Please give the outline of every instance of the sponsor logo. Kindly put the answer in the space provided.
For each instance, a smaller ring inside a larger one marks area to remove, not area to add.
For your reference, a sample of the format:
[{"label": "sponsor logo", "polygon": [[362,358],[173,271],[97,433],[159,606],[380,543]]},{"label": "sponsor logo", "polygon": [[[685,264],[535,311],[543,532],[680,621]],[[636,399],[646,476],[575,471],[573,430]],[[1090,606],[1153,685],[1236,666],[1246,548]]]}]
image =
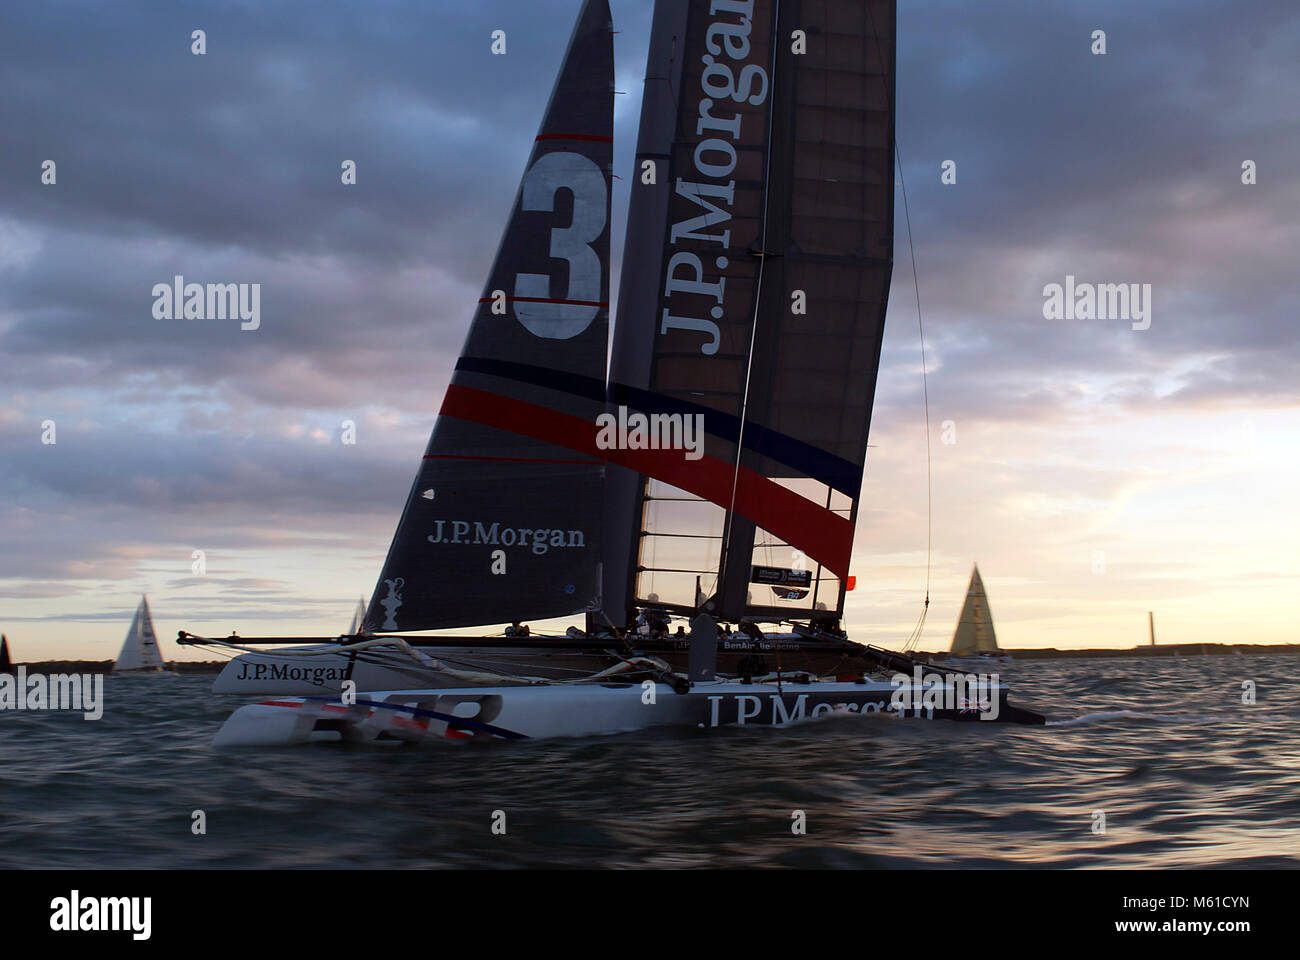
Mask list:
[{"label": "sponsor logo", "polygon": [[405,583],[404,578],[399,577],[394,579],[385,579],[384,583],[388,586],[388,594],[379,602],[386,612],[386,619],[381,629],[391,630],[398,629],[395,619],[396,610],[402,605],[401,590]]},{"label": "sponsor logo", "polygon": [[288,680],[304,682],[319,687],[329,680],[343,681],[346,677],[346,667],[312,667],[273,662],[252,662],[241,660],[241,674],[235,679],[243,681],[278,680]]},{"label": "sponsor logo", "polygon": [[811,571],[804,569],[798,569],[764,566],[752,566],[750,579],[752,583],[764,584],[787,587],[808,587],[811,583]]},{"label": "sponsor logo", "polygon": [[729,721],[741,726],[752,723],[780,726],[837,713],[864,713],[887,712],[897,708],[883,699],[857,699],[809,702],[809,694],[801,693],[792,697],[792,703],[787,696],[777,694],[761,695],[756,694],[712,695],[707,698],[710,702],[710,726],[716,727]]},{"label": "sponsor logo", "polygon": [[721,641],[720,648],[726,650],[751,651],[755,649],[762,650],[801,650],[803,646],[797,641],[774,640],[766,639],[759,641],[747,637],[740,639],[725,639]]},{"label": "sponsor logo", "polygon": [[[721,338],[718,322],[725,314],[725,277],[717,275],[729,266],[731,230],[723,226],[731,219],[735,195],[738,154],[734,144],[741,140],[742,125],[748,116],[751,123],[765,123],[764,113],[747,108],[762,106],[769,93],[769,76],[761,64],[749,62],[753,51],[749,39],[753,23],[754,0],[713,0],[709,12],[717,17],[706,29],[694,132],[700,138],[693,151],[693,167],[687,178],[677,177],[674,192],[694,205],[689,214],[671,224],[669,244],[673,251],[666,266],[663,296],[670,305],[662,309],[660,334],[679,329],[704,333],[708,339],[699,348],[704,355],[717,354]],[[718,247],[709,266],[699,254],[679,247],[686,240],[699,247],[712,242]],[[707,297],[703,307],[696,299],[692,314],[707,308],[710,318],[686,315],[687,304],[677,305],[674,296]]]},{"label": "sponsor logo", "polygon": [[584,531],[546,528],[504,527],[497,521],[487,525],[477,521],[455,520],[435,520],[435,532],[427,536],[428,542],[435,544],[484,545],[529,548],[534,555],[545,555],[551,548],[564,549],[586,548]]}]

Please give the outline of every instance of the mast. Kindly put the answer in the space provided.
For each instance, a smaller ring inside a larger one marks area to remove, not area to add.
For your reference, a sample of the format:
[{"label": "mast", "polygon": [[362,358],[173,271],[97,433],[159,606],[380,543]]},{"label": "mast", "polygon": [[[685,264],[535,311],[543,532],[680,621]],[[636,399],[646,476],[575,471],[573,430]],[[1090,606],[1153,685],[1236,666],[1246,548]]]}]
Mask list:
[{"label": "mast", "polygon": [[[649,390],[658,320],[662,244],[668,228],[668,207],[672,191],[671,158],[681,84],[683,46],[689,0],[656,0],[644,81],[639,130],[633,174],[609,375],[609,402],[613,407]],[[606,477],[604,618],[621,628],[635,619],[636,576],[646,477],[628,468],[609,464]],[[653,182],[647,183],[643,171],[653,171]]]},{"label": "mast", "polygon": [[[656,184],[634,180],[624,277],[611,369],[610,400],[644,413],[700,417],[705,431],[703,456],[693,461],[643,455],[639,497],[629,495],[625,478],[610,505],[609,526],[630,525],[638,542],[609,560],[624,572],[631,599],[613,610],[653,603],[682,613],[701,609],[720,618],[784,619],[796,614],[836,620],[842,612],[892,265],[894,0],[658,0],[637,159],[660,162]],[[704,602],[695,600],[695,579],[703,582]]]},{"label": "mast", "polygon": [[1154,629],[1153,612],[1148,610],[1150,646],[1155,646],[1156,642],[1154,634]]}]

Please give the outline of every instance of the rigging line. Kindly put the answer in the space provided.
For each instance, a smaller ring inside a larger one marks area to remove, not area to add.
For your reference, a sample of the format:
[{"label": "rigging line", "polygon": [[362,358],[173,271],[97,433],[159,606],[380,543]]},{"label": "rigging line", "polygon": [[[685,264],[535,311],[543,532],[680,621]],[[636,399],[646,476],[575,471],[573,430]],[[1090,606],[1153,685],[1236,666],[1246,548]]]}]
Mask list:
[{"label": "rigging line", "polygon": [[[922,366],[921,370],[925,421],[927,492],[927,550],[924,603],[918,621],[905,645],[905,650],[918,643],[923,629],[930,602],[930,585],[932,561],[932,479],[931,432],[929,411],[927,366],[921,304],[909,204],[897,136],[895,128],[893,139],[894,156],[903,200],[908,237],[908,244],[913,276]],[[870,0],[867,1],[866,8],[870,20],[879,63],[891,107],[896,110],[896,91],[891,86]],[[895,15],[893,27],[896,36],[897,24]]]},{"label": "rigging line", "polygon": [[932,543],[932,464],[930,415],[928,401],[928,380],[924,333],[919,287],[919,276],[917,272],[909,205],[900,153],[895,138],[895,156],[905,213],[917,311],[919,343],[922,362],[921,373],[923,392],[926,447],[927,501],[927,550],[924,606],[917,629],[915,640],[919,641],[919,632],[923,627],[930,600],[930,590]]},{"label": "rigging line", "polygon": [[[744,449],[744,436],[753,368],[753,356],[758,337],[758,326],[764,269],[767,257],[767,237],[769,218],[772,147],[771,141],[775,115],[777,66],[779,45],[774,43],[771,50],[769,96],[768,100],[766,140],[767,148],[764,163],[763,196],[761,208],[763,218],[760,233],[760,254],[755,279],[753,308],[744,382],[741,389],[739,414],[740,424],[737,437],[730,503],[724,518],[722,541],[720,548],[717,590],[725,587],[725,570],[730,557],[733,522]],[[771,21],[778,31],[781,25],[781,0],[775,0]],[[752,559],[752,542],[749,546]],[[744,605],[748,607],[748,595]]]}]

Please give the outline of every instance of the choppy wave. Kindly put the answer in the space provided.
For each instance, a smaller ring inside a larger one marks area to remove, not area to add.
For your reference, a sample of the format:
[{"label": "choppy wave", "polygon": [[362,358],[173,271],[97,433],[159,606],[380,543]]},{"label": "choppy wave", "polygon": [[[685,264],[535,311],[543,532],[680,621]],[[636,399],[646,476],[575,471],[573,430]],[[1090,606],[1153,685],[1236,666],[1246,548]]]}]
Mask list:
[{"label": "choppy wave", "polygon": [[[873,723],[847,717],[783,729],[657,731],[598,738],[416,750],[334,746],[217,752],[209,744],[221,721],[244,699],[210,694],[210,678],[186,677],[109,686],[106,716],[95,723],[64,714],[0,713],[0,867],[125,867],[790,866],[794,867],[1113,866],[1297,866],[1300,851],[1300,657],[1286,656],[1018,662],[1007,672],[1014,700],[1049,714],[1048,727],[907,722]],[[1242,680],[1254,681],[1257,703],[1242,704]],[[193,813],[206,814],[207,834],[192,834]],[[505,814],[506,835],[491,832],[496,810]],[[797,810],[804,814],[806,833],[792,832]]]}]

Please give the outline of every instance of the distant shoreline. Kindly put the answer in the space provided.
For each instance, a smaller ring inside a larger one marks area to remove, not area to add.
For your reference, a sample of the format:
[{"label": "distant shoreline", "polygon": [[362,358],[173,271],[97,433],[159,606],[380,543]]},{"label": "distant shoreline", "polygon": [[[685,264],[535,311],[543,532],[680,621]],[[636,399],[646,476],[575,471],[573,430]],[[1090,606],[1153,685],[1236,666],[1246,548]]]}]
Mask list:
[{"label": "distant shoreline", "polygon": [[[1094,648],[1076,649],[1040,648],[1004,649],[998,653],[1011,657],[1012,661],[1067,659],[1234,655],[1264,655],[1278,653],[1300,653],[1300,644],[1239,644],[1192,643],[1145,645],[1128,648]],[[25,666],[29,672],[64,673],[111,673],[115,660],[94,661],[61,660],[15,663],[14,667]],[[204,675],[217,674],[229,661],[175,661],[166,666],[180,674]],[[912,656],[931,662],[947,659],[952,655],[945,651],[915,651]]]},{"label": "distant shoreline", "polygon": [[[24,666],[28,672],[57,673],[111,673],[116,660],[91,661],[69,660],[52,661],[14,662],[14,668]],[[164,664],[165,668],[181,674],[218,674],[228,661],[177,661]]]},{"label": "distant shoreline", "polygon": [[[998,654],[1009,656],[1013,661],[1047,659],[1077,659],[1131,657],[1151,657],[1250,654],[1300,653],[1300,644],[1245,644],[1187,643],[1147,645],[1126,648],[1095,648],[1073,649],[1043,648],[1001,649]],[[952,656],[949,652],[920,651],[917,656],[930,661],[943,660]]]}]

